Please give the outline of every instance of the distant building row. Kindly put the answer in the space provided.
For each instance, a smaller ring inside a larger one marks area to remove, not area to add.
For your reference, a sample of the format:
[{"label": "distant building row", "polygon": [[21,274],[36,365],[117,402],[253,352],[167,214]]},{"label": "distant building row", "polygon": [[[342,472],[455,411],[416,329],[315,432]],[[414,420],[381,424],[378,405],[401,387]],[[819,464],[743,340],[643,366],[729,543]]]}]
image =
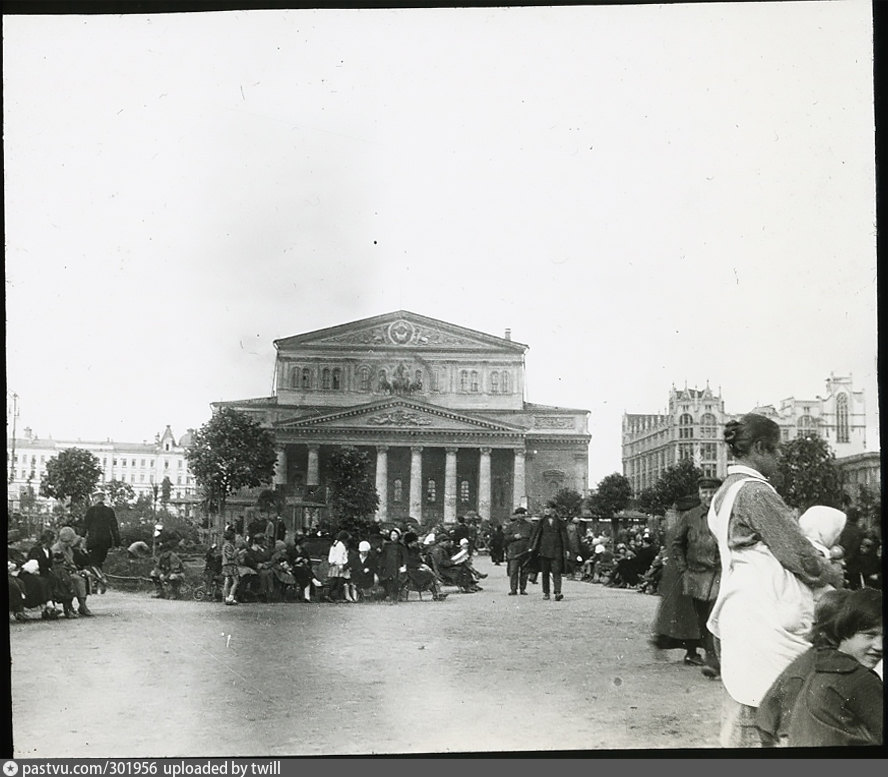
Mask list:
[{"label": "distant building row", "polygon": [[[655,484],[664,470],[684,459],[690,459],[707,475],[721,478],[725,476],[729,455],[723,439],[724,424],[742,414],[726,413],[721,393],[714,393],[708,385],[703,389],[670,389],[667,412],[655,414],[624,414],[622,426],[622,451],[623,473],[628,479],[635,494]],[[808,400],[784,399],[778,406],[766,405],[751,410],[773,419],[780,426],[782,439],[786,441],[815,432],[827,441],[841,463],[848,457],[863,457],[853,463],[854,473],[867,472],[862,478],[872,483],[872,459],[878,465],[879,453],[866,453],[866,415],[863,391],[854,391],[851,377],[836,377],[832,375],[826,380],[826,396]]]},{"label": "distant building row", "polygon": [[197,497],[197,488],[185,458],[185,451],[191,440],[191,429],[177,441],[167,425],[164,432],[155,436],[154,442],[131,443],[108,440],[102,442],[57,440],[37,437],[30,428],[25,428],[23,437],[7,441],[7,477],[10,509],[18,510],[22,495],[30,486],[40,501],[48,501],[40,496],[40,485],[46,474],[46,462],[66,449],[77,448],[87,450],[97,457],[102,468],[99,486],[113,480],[129,483],[137,495],[144,494],[153,497],[153,484],[160,485],[167,476],[171,485],[171,500],[172,504],[187,502]]}]

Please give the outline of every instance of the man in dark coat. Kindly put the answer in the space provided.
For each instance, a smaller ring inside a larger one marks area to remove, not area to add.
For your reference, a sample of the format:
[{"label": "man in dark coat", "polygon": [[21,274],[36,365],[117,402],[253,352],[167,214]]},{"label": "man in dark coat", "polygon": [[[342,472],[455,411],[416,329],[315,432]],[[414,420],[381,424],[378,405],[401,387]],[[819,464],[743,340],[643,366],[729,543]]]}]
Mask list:
[{"label": "man in dark coat", "polygon": [[557,516],[554,509],[550,507],[546,507],[542,518],[535,528],[530,542],[531,550],[538,554],[542,576],[543,599],[550,599],[549,575],[551,571],[553,583],[555,601],[560,601],[564,598],[561,592],[562,580],[562,573],[565,561],[569,554],[569,542],[564,521]]},{"label": "man in dark coat", "polygon": [[511,520],[503,531],[506,548],[507,567],[510,583],[510,590],[509,595],[526,595],[528,572],[524,562],[527,558],[532,530],[532,526],[526,517],[526,508],[520,507],[515,510]]},{"label": "man in dark coat", "polygon": [[101,569],[109,549],[120,545],[120,539],[118,523],[114,510],[104,504],[105,496],[100,492],[95,495],[93,506],[87,510],[83,524],[83,532],[86,539],[86,546],[90,556],[91,564]]},{"label": "man in dark coat", "polygon": [[698,490],[699,504],[682,513],[679,517],[671,544],[670,557],[681,577],[683,593],[691,598],[696,616],[699,631],[706,656],[702,672],[713,680],[720,675],[720,668],[712,636],[706,625],[719,590],[721,567],[717,540],[709,528],[707,518],[711,500],[721,484],[721,480],[703,477],[698,480]]}]

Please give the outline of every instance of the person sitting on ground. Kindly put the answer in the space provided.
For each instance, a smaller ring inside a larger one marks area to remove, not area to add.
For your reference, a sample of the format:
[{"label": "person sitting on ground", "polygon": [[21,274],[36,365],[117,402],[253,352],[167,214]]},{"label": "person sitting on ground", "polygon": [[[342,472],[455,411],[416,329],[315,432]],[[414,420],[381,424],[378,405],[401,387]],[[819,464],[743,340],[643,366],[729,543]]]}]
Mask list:
[{"label": "person sitting on ground", "polygon": [[756,711],[755,724],[765,746],[784,743],[790,747],[813,747],[855,745],[883,745],[883,684],[874,669],[882,659],[883,643],[882,593],[874,589],[865,588],[845,593],[838,591],[825,593],[818,607],[812,639],[813,646],[790,663],[769,688]]},{"label": "person sitting on ground", "polygon": [[[78,615],[86,617],[92,616],[92,611],[87,607],[88,584],[75,559],[75,547],[78,543],[78,536],[72,526],[65,526],[60,529],[57,542],[52,546],[53,564],[53,571],[59,578],[66,593],[66,598],[62,600],[65,617],[73,618]],[[75,614],[73,606],[73,601],[75,597],[79,605]]]}]

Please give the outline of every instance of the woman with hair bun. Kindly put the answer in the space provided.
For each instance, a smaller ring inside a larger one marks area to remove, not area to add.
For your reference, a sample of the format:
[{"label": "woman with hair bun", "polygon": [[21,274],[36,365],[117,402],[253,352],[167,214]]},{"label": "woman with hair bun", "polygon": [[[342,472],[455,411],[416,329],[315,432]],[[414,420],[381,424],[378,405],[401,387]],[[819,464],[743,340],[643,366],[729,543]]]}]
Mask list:
[{"label": "woman with hair bun", "polygon": [[813,598],[809,590],[827,585],[841,586],[841,576],[805,538],[791,509],[785,503],[768,480],[777,471],[781,431],[775,422],[761,415],[750,413],[725,425],[724,438],[735,461],[728,468],[727,477],[712,500],[707,523],[718,541],[722,571],[720,591],[706,626],[720,640],[722,681],[727,693],[723,710],[720,740],[723,747],[758,747],[762,745],[755,723],[755,710],[776,678],[799,655],[811,647],[808,639],[813,623]]}]

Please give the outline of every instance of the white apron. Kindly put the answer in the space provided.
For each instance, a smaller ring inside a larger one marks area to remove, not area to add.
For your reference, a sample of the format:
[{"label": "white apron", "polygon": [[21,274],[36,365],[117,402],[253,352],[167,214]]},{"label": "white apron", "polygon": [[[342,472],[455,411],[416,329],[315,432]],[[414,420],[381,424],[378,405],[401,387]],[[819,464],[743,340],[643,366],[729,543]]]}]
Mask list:
[{"label": "white apron", "polygon": [[811,647],[807,637],[813,623],[814,601],[813,592],[780,564],[763,541],[750,548],[731,550],[728,546],[728,528],[734,502],[741,488],[748,482],[759,481],[774,489],[764,478],[751,476],[738,481],[729,488],[718,512],[712,502],[708,516],[708,525],[718,541],[722,570],[720,590],[707,624],[708,629],[721,641],[721,676],[726,690],[735,701],[756,708],[774,681],[793,659]]}]

